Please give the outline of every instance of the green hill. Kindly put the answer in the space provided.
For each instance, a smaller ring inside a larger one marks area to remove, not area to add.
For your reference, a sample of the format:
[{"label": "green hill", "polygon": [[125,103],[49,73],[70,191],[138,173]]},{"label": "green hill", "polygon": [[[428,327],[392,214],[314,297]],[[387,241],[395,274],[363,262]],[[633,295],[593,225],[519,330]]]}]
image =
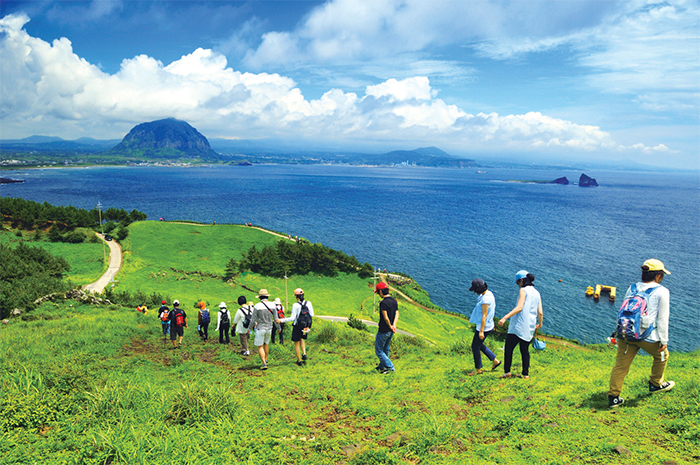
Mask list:
[{"label": "green hill", "polygon": [[[666,374],[678,384],[669,393],[650,395],[646,387],[651,357],[637,357],[626,380],[623,395],[628,401],[616,410],[607,410],[607,383],[615,352],[605,346],[571,347],[557,342],[532,355],[531,379],[499,380],[500,371],[467,377],[474,366],[469,346],[473,332],[463,317],[426,311],[400,298],[400,327],[421,337],[397,336],[391,347],[396,373],[382,376],[376,372],[372,333],[317,319],[308,341],[310,359],[305,367],[296,367],[291,345],[272,345],[268,371],[260,371],[257,357],[240,357],[235,344],[229,347],[200,341],[192,324],[186,331],[183,350],[172,350],[163,341],[155,311],[145,315],[115,305],[89,306],[70,301],[49,302],[0,328],[0,464],[144,464],[148,463],[351,464],[551,463],[556,464],[688,464],[700,461],[700,353],[672,353]],[[245,273],[226,283],[222,277],[228,260],[252,244],[269,244],[280,238],[251,227],[137,222],[124,242],[125,264],[114,289],[166,293],[179,300],[193,316],[193,302],[204,298],[212,308],[221,300],[232,302],[241,293],[252,299],[254,290],[265,287],[284,300],[285,281]],[[367,280],[343,275],[333,278],[313,276],[291,277],[287,288],[304,287],[318,314],[358,316],[360,304],[370,313],[372,293]],[[501,355],[503,339],[497,335],[489,346]],[[520,371],[516,354],[514,372]]]}]

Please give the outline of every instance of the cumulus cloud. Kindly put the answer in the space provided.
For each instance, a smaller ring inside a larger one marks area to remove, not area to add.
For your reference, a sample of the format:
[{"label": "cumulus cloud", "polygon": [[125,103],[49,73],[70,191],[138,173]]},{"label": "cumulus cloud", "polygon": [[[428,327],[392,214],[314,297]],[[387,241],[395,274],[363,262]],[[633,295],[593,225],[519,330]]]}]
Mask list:
[{"label": "cumulus cloud", "polygon": [[[65,136],[122,137],[134,124],[172,116],[188,121],[209,137],[249,138],[279,136],[341,141],[386,140],[420,143],[449,142],[450,146],[461,145],[470,147],[595,150],[608,150],[618,148],[610,134],[594,126],[583,125],[534,112],[519,115],[471,114],[440,99],[426,76],[386,80],[379,84],[366,86],[363,96],[334,87],[317,99],[306,99],[293,80],[280,74],[239,72],[232,69],[223,55],[212,50],[199,48],[168,65],[144,54],[124,60],[116,74],[106,73],[77,55],[68,39],[62,38],[49,43],[29,35],[23,28],[30,19],[25,15],[10,15],[0,20],[0,55],[3,60],[0,101],[3,138],[16,138],[36,134],[53,134]],[[633,145],[624,150],[647,150]]]}]

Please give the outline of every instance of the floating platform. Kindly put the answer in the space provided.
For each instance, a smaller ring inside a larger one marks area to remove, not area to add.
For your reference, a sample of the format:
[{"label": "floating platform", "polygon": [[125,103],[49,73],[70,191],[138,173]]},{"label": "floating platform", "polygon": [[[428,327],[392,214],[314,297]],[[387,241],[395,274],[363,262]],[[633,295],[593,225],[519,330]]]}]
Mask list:
[{"label": "floating platform", "polygon": [[615,301],[616,295],[616,287],[612,286],[598,285],[595,286],[595,290],[590,286],[587,287],[586,293],[587,297],[592,295],[595,300],[600,298],[601,293],[609,293],[609,301]]}]

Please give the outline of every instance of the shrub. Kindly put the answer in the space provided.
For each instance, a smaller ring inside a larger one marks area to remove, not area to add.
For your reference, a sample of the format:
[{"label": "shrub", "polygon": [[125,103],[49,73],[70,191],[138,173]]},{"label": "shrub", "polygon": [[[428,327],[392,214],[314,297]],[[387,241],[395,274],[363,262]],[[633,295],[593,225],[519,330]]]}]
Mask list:
[{"label": "shrub", "polygon": [[367,325],[359,319],[355,318],[351,313],[348,319],[348,326],[355,329],[365,331],[370,331]]},{"label": "shrub", "polygon": [[336,325],[332,324],[324,324],[320,329],[317,334],[317,341],[321,343],[332,343],[338,340],[338,333]]}]

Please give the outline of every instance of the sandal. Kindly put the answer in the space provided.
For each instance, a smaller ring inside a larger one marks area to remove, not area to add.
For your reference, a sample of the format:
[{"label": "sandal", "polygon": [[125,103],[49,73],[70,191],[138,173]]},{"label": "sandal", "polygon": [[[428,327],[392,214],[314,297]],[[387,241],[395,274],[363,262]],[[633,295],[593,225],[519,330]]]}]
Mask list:
[{"label": "sandal", "polygon": [[481,374],[484,372],[480,369],[476,370],[475,370],[467,374],[468,376],[472,376]]},{"label": "sandal", "polygon": [[494,359],[492,366],[492,367],[491,371],[495,371],[497,367],[499,367],[502,363],[503,362],[496,360],[498,359]]},{"label": "sandal", "polygon": [[511,373],[506,373],[502,375],[499,377],[502,379],[509,379],[513,376],[512,375]]},{"label": "sandal", "polygon": [[530,379],[529,375],[521,375],[520,378],[528,380],[529,379]]}]

